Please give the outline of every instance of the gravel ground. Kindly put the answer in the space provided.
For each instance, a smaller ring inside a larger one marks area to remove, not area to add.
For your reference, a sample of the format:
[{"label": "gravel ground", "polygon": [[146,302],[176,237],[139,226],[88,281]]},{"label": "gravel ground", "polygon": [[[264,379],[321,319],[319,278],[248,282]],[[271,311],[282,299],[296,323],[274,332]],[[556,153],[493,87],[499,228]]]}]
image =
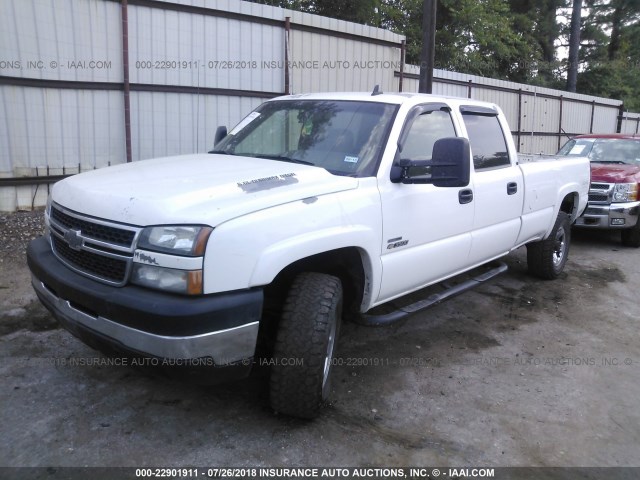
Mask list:
[{"label": "gravel ground", "polygon": [[575,232],[566,272],[555,282],[538,281],[527,274],[524,248],[505,257],[510,271],[475,289],[389,327],[376,329],[345,323],[339,344],[332,403],[313,423],[276,416],[268,406],[267,376],[260,370],[245,381],[210,387],[200,387],[156,377],[141,369],[104,365],[104,358],[59,327],[35,299],[24,257],[26,243],[42,231],[42,211],[1,216],[0,237],[3,241],[0,268],[0,424],[0,466],[24,467],[91,466],[252,466],[640,466],[640,353],[637,286],[640,282],[640,250],[620,247],[619,234],[604,232]]},{"label": "gravel ground", "polygon": [[42,234],[44,229],[43,220],[43,209],[39,209],[32,211],[17,212],[9,214],[5,213],[0,215],[0,251],[2,255],[0,262],[25,262],[25,253],[28,242],[33,239]]},{"label": "gravel ground", "polygon": [[57,323],[40,304],[30,285],[30,277],[26,263],[26,249],[29,242],[42,234],[44,229],[43,220],[43,209],[19,212],[9,214],[5,213],[0,216],[0,276],[0,335],[6,335],[20,329],[27,329],[33,331],[45,331],[59,328]]}]

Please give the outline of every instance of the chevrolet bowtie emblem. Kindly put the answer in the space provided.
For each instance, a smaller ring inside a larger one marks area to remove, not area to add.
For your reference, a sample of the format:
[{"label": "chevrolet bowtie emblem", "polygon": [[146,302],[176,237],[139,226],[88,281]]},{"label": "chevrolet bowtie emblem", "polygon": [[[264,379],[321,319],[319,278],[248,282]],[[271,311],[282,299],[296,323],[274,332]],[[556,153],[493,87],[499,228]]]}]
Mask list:
[{"label": "chevrolet bowtie emblem", "polygon": [[83,243],[83,239],[80,234],[80,230],[68,230],[64,235],[65,240],[68,244],[70,248],[77,251],[81,250]]}]

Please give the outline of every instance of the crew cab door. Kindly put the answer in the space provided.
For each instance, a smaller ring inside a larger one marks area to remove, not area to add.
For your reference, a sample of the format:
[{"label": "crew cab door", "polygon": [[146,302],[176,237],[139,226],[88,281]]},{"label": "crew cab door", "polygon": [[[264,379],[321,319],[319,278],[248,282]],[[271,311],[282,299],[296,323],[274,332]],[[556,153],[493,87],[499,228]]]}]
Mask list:
[{"label": "crew cab door", "polygon": [[505,122],[501,121],[497,111],[486,107],[463,107],[460,110],[470,143],[474,171],[473,175],[475,211],[473,223],[471,250],[469,258],[469,265],[481,263],[508,253],[514,246],[520,231],[524,192],[522,172],[516,163],[516,152],[511,150],[505,136],[511,134]]},{"label": "crew cab door", "polygon": [[[437,187],[431,184],[411,184],[393,183],[385,178],[379,180],[383,219],[382,259],[383,277],[377,303],[389,300],[448,276],[466,267],[471,244],[471,230],[473,225],[474,207],[472,187]],[[401,149],[397,159],[430,160],[434,144],[438,139],[459,136],[449,108],[443,104],[426,104],[415,107],[409,112],[400,139]],[[426,167],[424,175],[430,175]]]}]

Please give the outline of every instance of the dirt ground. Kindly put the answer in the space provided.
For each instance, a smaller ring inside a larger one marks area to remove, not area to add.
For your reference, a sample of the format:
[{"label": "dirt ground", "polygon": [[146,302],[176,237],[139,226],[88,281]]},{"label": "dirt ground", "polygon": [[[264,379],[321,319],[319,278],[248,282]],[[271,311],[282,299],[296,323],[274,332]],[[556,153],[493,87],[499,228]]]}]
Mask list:
[{"label": "dirt ground", "polygon": [[[616,234],[575,232],[566,273],[556,282],[539,281],[526,275],[526,251],[521,249],[506,258],[510,271],[474,290],[389,327],[375,329],[347,323],[342,330],[332,403],[316,421],[308,422],[278,416],[268,408],[267,373],[262,369],[245,381],[213,387],[201,387],[168,380],[135,368],[101,365],[103,357],[61,329],[35,299],[24,260],[25,242],[39,231],[40,212],[9,215],[0,218],[0,237],[3,241],[0,283],[0,426],[0,466],[434,466],[640,466],[640,356],[638,292],[640,281],[640,251],[621,247]],[[83,365],[68,365],[74,359],[85,359]]]}]

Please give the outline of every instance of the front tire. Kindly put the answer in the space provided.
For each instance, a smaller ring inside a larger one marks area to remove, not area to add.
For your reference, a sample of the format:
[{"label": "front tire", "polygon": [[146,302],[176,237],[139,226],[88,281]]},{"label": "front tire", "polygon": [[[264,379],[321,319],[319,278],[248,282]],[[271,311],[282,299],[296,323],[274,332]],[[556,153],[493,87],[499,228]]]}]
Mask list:
[{"label": "front tire", "polygon": [[272,408],[277,412],[297,417],[310,419],[316,417],[329,397],[333,359],[341,322],[343,293],[341,281],[335,276],[318,273],[302,273],[294,279],[285,303],[279,325],[274,348],[270,384],[270,400]]},{"label": "front tire", "polygon": [[570,246],[570,216],[564,212],[559,213],[551,233],[547,239],[529,244],[527,246],[527,259],[528,269],[531,274],[543,279],[555,279],[559,277],[563,270],[567,260]]}]

